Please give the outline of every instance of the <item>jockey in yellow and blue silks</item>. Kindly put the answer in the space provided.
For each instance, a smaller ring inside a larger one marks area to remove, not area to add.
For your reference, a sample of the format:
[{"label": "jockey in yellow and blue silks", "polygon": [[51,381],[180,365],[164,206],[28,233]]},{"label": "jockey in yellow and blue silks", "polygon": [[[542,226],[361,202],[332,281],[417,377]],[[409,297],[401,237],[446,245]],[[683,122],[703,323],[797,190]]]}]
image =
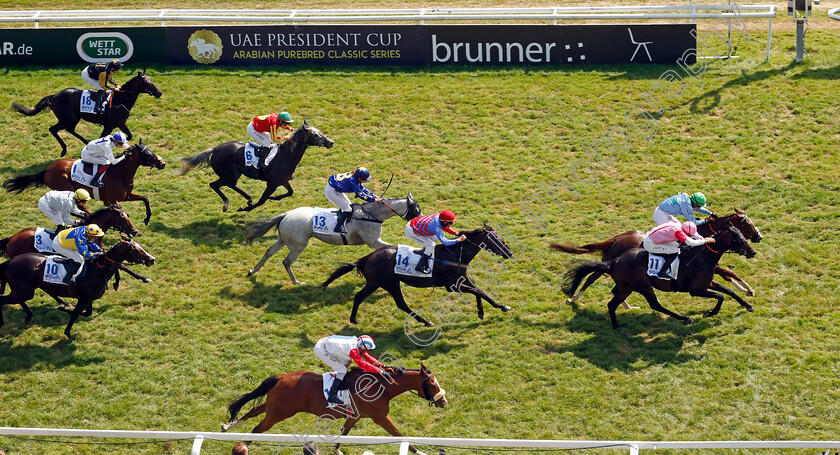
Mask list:
[{"label": "jockey in yellow and blue silks", "polygon": [[79,264],[79,268],[71,278],[69,283],[74,283],[78,276],[83,272],[86,259],[96,257],[103,254],[103,250],[97,243],[104,235],[104,231],[96,224],[67,229],[59,232],[54,239],[52,246],[55,251]]},{"label": "jockey in yellow and blue silks", "polygon": [[341,174],[332,175],[328,180],[324,193],[326,198],[340,209],[339,217],[334,232],[341,233],[346,233],[345,224],[348,219],[352,216],[352,207],[349,199],[344,193],[354,193],[356,197],[370,202],[379,200],[380,198],[364,187],[363,183],[370,178],[370,173],[365,167],[359,167],[354,171]]},{"label": "jockey in yellow and blue silks", "polygon": [[705,220],[696,220],[694,216],[694,211],[714,218],[718,216],[704,207],[706,204],[706,198],[704,194],[699,191],[690,196],[686,193],[680,193],[662,201],[653,213],[653,220],[657,225],[661,225],[669,221],[678,221],[675,216],[680,215],[685,217],[687,221],[692,221],[696,226],[705,223]]}]

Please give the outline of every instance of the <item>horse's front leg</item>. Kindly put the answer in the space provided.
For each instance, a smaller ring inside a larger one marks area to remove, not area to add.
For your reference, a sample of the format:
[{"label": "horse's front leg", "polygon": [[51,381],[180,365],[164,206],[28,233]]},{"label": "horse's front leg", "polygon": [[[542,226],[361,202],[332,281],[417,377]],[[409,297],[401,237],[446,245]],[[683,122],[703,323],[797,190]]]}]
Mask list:
[{"label": "horse's front leg", "polygon": [[726,280],[726,281],[731,282],[742,291],[746,293],[749,296],[754,296],[755,292],[754,292],[753,288],[736,274],[735,272],[731,270],[721,266],[718,264],[715,268],[714,273],[720,276]]},{"label": "horse's front leg", "polygon": [[266,189],[265,189],[260,198],[255,204],[251,204],[249,199],[249,205],[241,207],[237,210],[240,212],[245,211],[250,211],[264,204],[268,200],[272,193],[276,190],[277,186],[267,185]]},{"label": "horse's front leg", "polygon": [[63,311],[68,313],[72,313],[73,309],[72,311],[70,304],[65,301],[61,297],[49,292],[46,293],[51,296],[59,305],[57,308],[58,310]]},{"label": "horse's front leg", "polygon": [[[342,428],[342,432],[341,432],[340,436],[346,436],[358,421],[361,417],[353,416],[348,416]],[[339,448],[341,443],[335,443],[333,449],[334,455],[344,455]]]},{"label": "horse's front leg", "polygon": [[124,271],[132,277],[145,283],[149,283],[153,281],[149,278],[144,276],[132,270],[123,264],[121,262],[118,266],[118,270]]},{"label": "horse's front leg", "polygon": [[504,312],[510,311],[511,307],[504,305],[499,304],[491,297],[485,292],[479,288],[467,278],[461,282],[459,288],[455,289],[459,291],[467,292],[474,295],[478,298],[482,298],[486,300],[494,307]]},{"label": "horse's front leg", "polygon": [[[403,434],[398,430],[393,422],[388,415],[381,416],[373,417],[372,418],[373,421],[393,436],[403,436]],[[420,451],[412,445],[408,445],[409,450],[417,455],[426,455],[424,452]]]},{"label": "horse's front leg", "polygon": [[146,216],[144,220],[144,225],[148,225],[152,214],[149,201],[147,197],[140,195],[136,193],[132,192],[127,197],[126,201],[134,201],[141,200],[145,204],[146,212]]},{"label": "horse's front leg", "polygon": [[[291,196],[294,192],[293,188],[291,187],[290,183],[286,182],[281,185],[288,191],[282,195],[272,196],[268,199],[275,200],[280,200],[287,197]],[[275,189],[271,191],[273,193],[276,188],[277,188],[275,185]]]},{"label": "horse's front leg", "polygon": [[79,300],[76,305],[74,309],[70,315],[70,319],[65,329],[64,334],[69,338],[67,339],[72,339],[71,333],[71,329],[74,324],[79,316],[83,314],[83,309],[86,316],[90,314],[92,310],[92,301],[87,301]]},{"label": "horse's front leg", "polygon": [[[125,133],[128,140],[132,139],[133,135],[125,122],[123,122],[123,123],[117,126],[121,131]],[[111,127],[111,130],[113,130],[113,127]],[[104,135],[100,137],[104,137],[105,133]]]},{"label": "horse's front leg", "polygon": [[705,311],[703,314],[704,317],[709,317],[717,315],[722,305],[723,299],[722,295],[712,291],[712,290],[721,292],[733,298],[743,307],[750,312],[754,312],[753,307],[736,294],[730,289],[714,281],[710,284],[709,288],[704,291],[690,294],[693,296],[698,296],[719,299],[716,305],[713,309]]}]

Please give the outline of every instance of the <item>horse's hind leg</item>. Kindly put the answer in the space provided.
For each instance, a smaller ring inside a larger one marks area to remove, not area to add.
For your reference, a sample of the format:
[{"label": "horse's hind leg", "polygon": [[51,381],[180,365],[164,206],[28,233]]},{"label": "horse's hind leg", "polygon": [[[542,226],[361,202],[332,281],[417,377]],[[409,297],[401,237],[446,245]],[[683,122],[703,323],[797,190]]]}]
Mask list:
[{"label": "horse's hind leg", "polygon": [[291,267],[292,265],[302,252],[306,245],[304,244],[303,246],[299,245],[289,244],[288,246],[289,252],[282,262],[294,285],[300,285],[305,283],[297,280]]},{"label": "horse's hind leg", "polygon": [[621,288],[617,285],[615,285],[612,290],[614,297],[609,301],[607,305],[610,316],[613,329],[617,329],[619,326],[617,320],[616,314],[616,310],[618,307],[633,291]]},{"label": "horse's hind leg", "polygon": [[224,424],[221,427],[221,432],[226,432],[230,430],[234,429],[241,425],[244,421],[257,416],[265,412],[266,406],[264,402],[259,405],[253,408],[243,416],[235,421]]},{"label": "horse's hind leg", "polygon": [[[224,186],[221,179],[219,179],[209,184],[209,185],[219,196],[223,202],[223,212],[225,212],[229,209],[230,201],[224,194],[221,190],[221,186]],[[231,187],[238,191],[242,194],[250,201],[250,196],[238,189],[236,186]]]},{"label": "horse's hind leg", "polygon": [[358,309],[361,303],[376,290],[379,286],[369,282],[354,296],[354,302],[350,318],[350,323],[356,324],[357,320],[356,318]]},{"label": "horse's hind leg", "polygon": [[[346,436],[351,430],[360,418],[353,416],[348,416],[342,428],[342,432],[339,436]],[[339,448],[341,443],[335,443],[333,448],[334,455],[344,455]]]},{"label": "horse's hind leg", "polygon": [[[419,322],[423,323],[426,327],[431,327],[435,325],[427,319],[419,315],[409,308],[404,298],[399,285],[399,281],[395,284],[388,287],[382,286],[385,290],[389,292],[396,302],[397,307],[416,319]],[[354,308],[356,306],[354,302]]]},{"label": "horse's hind leg", "polygon": [[61,156],[65,156],[67,152],[67,146],[65,142],[59,136],[58,132],[65,129],[60,122],[55,125],[49,128],[50,133],[53,135],[60,145],[62,149]]},{"label": "horse's hind leg", "polygon": [[690,324],[694,321],[690,317],[668,310],[659,303],[655,293],[652,288],[646,288],[648,289],[636,290],[646,298],[651,309],[661,312],[681,321],[685,324]]},{"label": "horse's hind leg", "polygon": [[263,256],[257,264],[252,268],[248,271],[247,276],[249,277],[253,275],[259,271],[271,257],[279,251],[285,244],[280,238],[265,252]]},{"label": "horse's hind leg", "polygon": [[[276,190],[277,186],[268,184],[266,188],[262,194],[257,202],[252,204],[249,196],[247,206],[238,208],[238,211],[249,211],[262,205],[266,202],[273,193]],[[236,187],[232,187],[236,190],[239,191],[243,194],[245,194],[244,192]]]}]

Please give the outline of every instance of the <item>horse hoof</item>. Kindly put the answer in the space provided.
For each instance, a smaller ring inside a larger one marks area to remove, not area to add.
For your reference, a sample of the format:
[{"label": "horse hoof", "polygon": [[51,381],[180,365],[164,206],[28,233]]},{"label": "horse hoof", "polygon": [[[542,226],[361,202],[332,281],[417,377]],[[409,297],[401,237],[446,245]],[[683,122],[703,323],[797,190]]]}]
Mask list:
[{"label": "horse hoof", "polygon": [[414,453],[417,455],[426,455],[426,453],[418,450]]},{"label": "horse hoof", "polygon": [[504,305],[501,309],[502,312],[507,312],[511,310],[512,308],[510,306]]},{"label": "horse hoof", "polygon": [[572,304],[576,301],[574,299],[570,298],[565,300],[565,304]]},{"label": "horse hoof", "polygon": [[225,211],[226,213],[229,208],[229,202],[225,202],[223,206],[223,214]]},{"label": "horse hoof", "polygon": [[694,321],[690,317],[686,317],[684,321],[683,322],[684,325],[688,325],[693,323]]},{"label": "horse hoof", "polygon": [[296,285],[303,285],[306,283],[302,281],[294,281],[293,284]]},{"label": "horse hoof", "polygon": [[703,313],[703,317],[706,318],[711,317],[716,315],[710,311],[704,311]]},{"label": "horse hoof", "polygon": [[239,212],[247,211],[250,210],[246,207],[240,207],[236,210]]},{"label": "horse hoof", "polygon": [[754,312],[754,308],[752,306],[748,306],[744,308],[749,312],[752,313]]},{"label": "horse hoof", "polygon": [[249,269],[249,271],[247,273],[246,277],[250,277],[255,273],[254,269]]},{"label": "horse hoof", "polygon": [[750,290],[746,292],[746,295],[751,297],[754,296],[755,296],[755,294],[754,290]]},{"label": "horse hoof", "polygon": [[483,311],[479,311],[477,314],[480,320],[483,320],[484,318],[484,313]]},{"label": "horse hoof", "polygon": [[432,322],[428,321],[424,321],[425,326],[428,327],[434,327],[434,324]]},{"label": "horse hoof", "polygon": [[144,281],[142,282],[147,283],[151,283],[153,280],[149,278],[146,278],[142,280]]},{"label": "horse hoof", "polygon": [[229,424],[222,424],[220,430],[220,432],[227,432],[227,431],[229,428]]}]

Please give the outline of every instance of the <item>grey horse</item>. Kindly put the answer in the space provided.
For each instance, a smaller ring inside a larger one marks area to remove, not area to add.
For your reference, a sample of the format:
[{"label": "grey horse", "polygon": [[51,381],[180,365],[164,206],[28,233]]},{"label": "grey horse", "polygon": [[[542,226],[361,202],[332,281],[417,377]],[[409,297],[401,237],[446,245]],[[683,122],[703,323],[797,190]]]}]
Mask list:
[{"label": "grey horse", "polygon": [[389,198],[363,204],[353,204],[353,215],[346,225],[347,234],[343,235],[333,235],[313,232],[313,217],[316,211],[315,207],[300,207],[264,220],[260,220],[248,227],[246,234],[246,244],[251,245],[253,240],[266,234],[271,228],[276,226],[278,231],[278,239],[266,252],[256,266],[248,271],[247,276],[251,276],[258,272],[268,260],[284,246],[288,247],[289,253],[282,262],[294,284],[305,284],[295,278],[291,266],[308,244],[310,238],[314,237],[326,243],[336,245],[366,245],[373,249],[390,245],[381,239],[383,221],[395,215],[399,216],[407,221],[422,215],[419,205],[409,191],[407,198]]}]

